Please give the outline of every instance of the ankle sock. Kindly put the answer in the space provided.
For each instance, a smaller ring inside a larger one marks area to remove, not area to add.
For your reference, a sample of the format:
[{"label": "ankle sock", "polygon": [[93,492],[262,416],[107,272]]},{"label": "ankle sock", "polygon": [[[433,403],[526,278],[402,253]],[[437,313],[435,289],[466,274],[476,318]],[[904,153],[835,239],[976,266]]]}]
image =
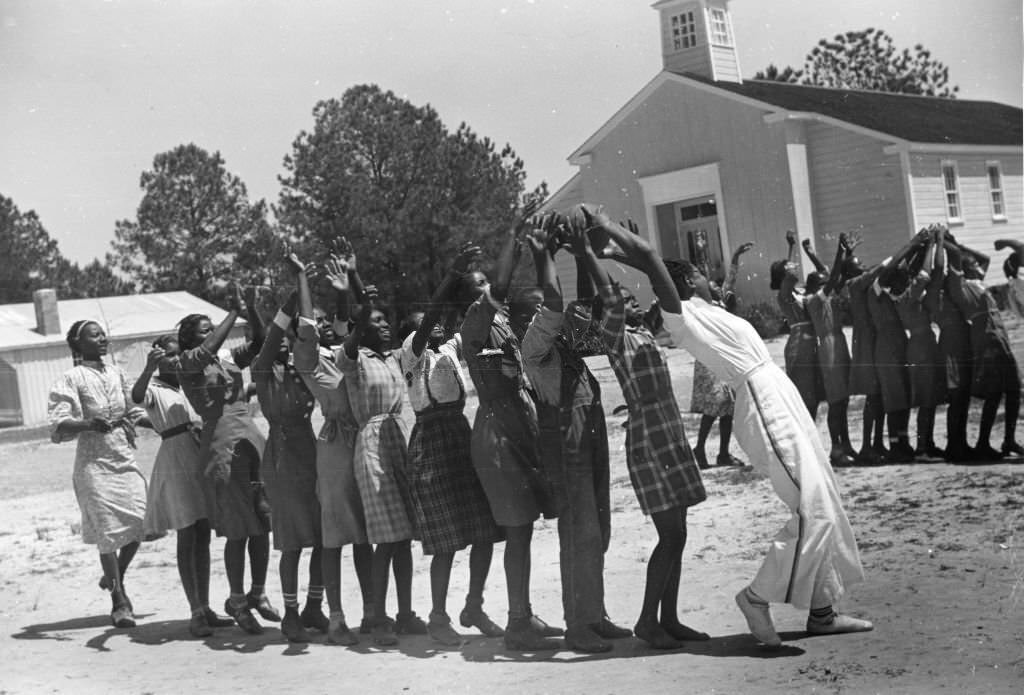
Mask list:
[{"label": "ankle sock", "polygon": [[258,598],[263,596],[265,591],[265,585],[257,585],[253,584],[249,592],[249,595]]},{"label": "ankle sock", "polygon": [[298,610],[298,606],[297,593],[282,593],[285,607],[287,609],[291,608],[292,609]]},{"label": "ankle sock", "polygon": [[247,606],[247,599],[245,594],[237,594],[231,593],[229,599],[232,605],[239,608]]},{"label": "ankle sock", "polygon": [[809,612],[810,618],[819,623],[831,623],[836,614],[832,606],[830,605],[822,608],[812,608]]},{"label": "ankle sock", "polygon": [[322,601],[324,590],[324,586],[314,586],[312,585],[308,587],[306,600],[307,604],[320,604]]}]

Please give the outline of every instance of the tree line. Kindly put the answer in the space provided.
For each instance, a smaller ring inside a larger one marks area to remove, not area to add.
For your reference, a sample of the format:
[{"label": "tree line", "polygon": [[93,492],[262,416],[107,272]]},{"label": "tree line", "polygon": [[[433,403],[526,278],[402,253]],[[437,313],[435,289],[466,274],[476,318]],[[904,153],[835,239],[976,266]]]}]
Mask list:
[{"label": "tree line", "polygon": [[[110,252],[83,267],[64,258],[34,211],[20,211],[14,201],[0,194],[0,303],[30,301],[32,290],[52,286],[64,298],[182,290],[220,304],[228,282],[276,288],[285,246],[309,258],[323,258],[338,235],[346,236],[379,285],[383,300],[397,306],[413,306],[430,296],[440,282],[447,262],[467,239],[482,240],[486,257],[496,257],[499,234],[548,194],[545,183],[527,191],[525,165],[508,144],[501,147],[463,123],[450,131],[430,105],[418,106],[372,84],[349,88],[340,98],[321,101],[313,108],[313,128],[299,133],[284,159],[277,204],[250,200],[243,180],[230,172],[222,156],[190,142],[156,155],[151,168],[140,175],[141,200],[134,218],[117,221]],[[803,71],[770,65],[754,79],[954,98],[958,88],[948,85],[948,69],[921,46],[899,52],[885,31],[869,29],[821,40],[807,56]]]}]

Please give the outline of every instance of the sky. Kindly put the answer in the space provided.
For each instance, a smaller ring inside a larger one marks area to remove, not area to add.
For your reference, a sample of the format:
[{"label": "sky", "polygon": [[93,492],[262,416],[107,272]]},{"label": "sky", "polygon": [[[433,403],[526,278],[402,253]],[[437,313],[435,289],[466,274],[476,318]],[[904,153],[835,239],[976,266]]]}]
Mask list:
[{"label": "sky", "polygon": [[[84,264],[108,252],[116,220],[134,218],[141,196],[138,180],[157,154],[189,142],[222,154],[228,168],[243,179],[252,199],[277,200],[283,159],[301,130],[312,128],[312,107],[356,84],[375,83],[417,104],[431,104],[451,129],[464,121],[479,134],[512,146],[525,162],[531,186],[546,180],[553,193],[575,172],[565,158],[661,70],[658,17],[649,0],[404,0],[243,1],[237,0],[0,0],[0,191],[23,211],[34,210],[67,258]],[[1022,105],[1022,13],[1020,0],[774,0],[732,0],[730,7],[742,72],[747,79],[770,63],[798,67],[819,38],[868,27],[884,28],[901,48],[921,43],[950,68],[950,81],[960,86],[960,98]]]}]

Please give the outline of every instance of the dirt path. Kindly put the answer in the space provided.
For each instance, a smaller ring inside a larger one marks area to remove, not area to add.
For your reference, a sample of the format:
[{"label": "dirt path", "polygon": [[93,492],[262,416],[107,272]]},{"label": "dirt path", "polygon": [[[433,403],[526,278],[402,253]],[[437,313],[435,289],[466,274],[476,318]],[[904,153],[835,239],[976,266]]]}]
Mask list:
[{"label": "dirt path", "polygon": [[[713,469],[705,475],[710,500],[691,511],[680,608],[684,621],[713,635],[712,641],[677,652],[655,653],[632,638],[618,643],[612,653],[588,658],[567,651],[535,658],[504,651],[501,641],[472,636],[462,649],[439,649],[425,637],[403,638],[399,648],[382,652],[366,644],[348,650],[323,644],[289,645],[275,627],[255,639],[229,627],[202,641],[188,638],[186,605],[176,577],[173,535],[143,546],[127,579],[141,624],[132,631],[109,628],[109,597],[95,586],[100,573],[94,551],[77,538],[78,513],[69,482],[73,447],[27,443],[0,447],[0,588],[0,652],[4,657],[0,693],[331,692],[575,693],[684,692],[717,693],[1018,693],[1024,681],[1024,465],[1008,463],[969,467],[935,464],[843,469],[836,471],[862,551],[868,581],[854,588],[842,608],[876,622],[873,633],[824,638],[806,636],[801,612],[776,606],[775,618],[786,644],[779,650],[760,649],[749,635],[731,598],[754,574],[767,543],[787,515],[766,481],[748,469]],[[607,605],[612,618],[630,626],[638,613],[646,559],[654,540],[654,529],[639,511],[624,467],[622,431],[613,417],[613,539],[606,561]],[[534,609],[552,623],[561,623],[557,538],[552,522],[538,524],[533,557]],[[504,582],[498,553],[489,583],[486,608],[499,623],[505,616]],[[428,561],[415,550],[414,607],[428,613]],[[350,622],[357,623],[362,614],[346,552],[343,595]],[[457,611],[465,591],[468,570],[465,557],[456,558],[449,611]],[[690,362],[684,352],[671,352],[678,394],[689,394]],[[225,597],[226,583],[214,542],[213,603]],[[139,461],[151,461],[156,442],[152,436],[143,440]],[[268,592],[280,603],[274,555]],[[618,403],[618,392],[609,389],[608,410]]]}]

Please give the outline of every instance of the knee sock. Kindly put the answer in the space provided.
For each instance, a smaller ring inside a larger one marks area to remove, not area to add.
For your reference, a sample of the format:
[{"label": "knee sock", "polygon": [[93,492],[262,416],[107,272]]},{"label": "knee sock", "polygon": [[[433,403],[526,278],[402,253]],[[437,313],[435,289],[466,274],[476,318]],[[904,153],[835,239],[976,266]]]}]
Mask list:
[{"label": "knee sock", "polygon": [[324,591],[324,586],[318,586],[310,585],[307,590],[306,605],[308,607],[312,605],[318,608],[321,605]]}]

